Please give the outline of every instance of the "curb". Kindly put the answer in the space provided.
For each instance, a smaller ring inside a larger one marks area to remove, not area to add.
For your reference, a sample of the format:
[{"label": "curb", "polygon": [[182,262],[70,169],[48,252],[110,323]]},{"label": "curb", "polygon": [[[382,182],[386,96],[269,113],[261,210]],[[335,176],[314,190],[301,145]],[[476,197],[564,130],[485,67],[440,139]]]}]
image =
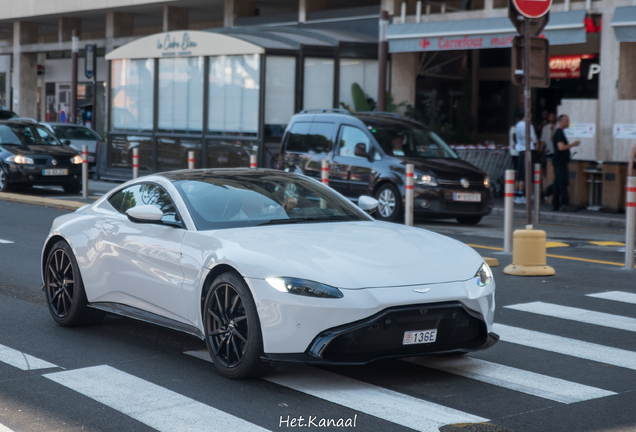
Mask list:
[{"label": "curb", "polygon": [[[616,218],[606,218],[594,216],[580,215],[569,213],[550,212],[540,211],[540,219],[541,223],[553,223],[592,227],[597,228],[625,229],[625,220]],[[499,207],[494,207],[490,215],[503,218],[504,216],[504,209]],[[514,220],[525,220],[525,211],[521,210],[514,210]]]},{"label": "curb", "polygon": [[36,197],[10,193],[0,193],[0,200],[36,205],[74,211],[86,205],[86,203],[56,199]]}]

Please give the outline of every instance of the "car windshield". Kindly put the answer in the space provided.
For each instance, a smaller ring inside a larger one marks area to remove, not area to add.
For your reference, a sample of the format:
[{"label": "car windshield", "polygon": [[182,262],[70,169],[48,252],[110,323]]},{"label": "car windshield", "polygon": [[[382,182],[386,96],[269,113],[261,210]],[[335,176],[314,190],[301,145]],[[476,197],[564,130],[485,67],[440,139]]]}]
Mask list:
[{"label": "car windshield", "polygon": [[174,181],[175,185],[185,202],[197,228],[201,230],[280,224],[350,221],[366,221],[371,219],[349,201],[335,194],[329,189],[316,182],[305,177],[275,174],[230,174],[220,175],[209,173],[190,179],[181,179]]},{"label": "car windshield", "polygon": [[96,133],[89,129],[84,127],[70,126],[52,126],[56,136],[62,140],[85,140],[89,141],[102,140]]},{"label": "car windshield", "polygon": [[389,155],[398,157],[419,158],[457,158],[455,152],[435,133],[415,124],[383,123],[373,123],[367,122],[367,126],[385,152]]},{"label": "car windshield", "polygon": [[4,124],[0,126],[0,144],[7,145],[62,145],[62,143],[43,127],[30,124]]}]

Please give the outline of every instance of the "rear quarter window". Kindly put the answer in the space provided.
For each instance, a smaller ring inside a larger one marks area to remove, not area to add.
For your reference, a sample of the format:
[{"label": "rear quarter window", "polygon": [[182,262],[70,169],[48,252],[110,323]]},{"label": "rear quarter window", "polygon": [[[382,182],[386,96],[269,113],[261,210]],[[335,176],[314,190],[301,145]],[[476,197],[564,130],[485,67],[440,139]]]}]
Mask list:
[{"label": "rear quarter window", "polygon": [[289,132],[285,146],[285,152],[302,153],[325,154],[332,150],[333,142],[333,136],[335,128],[335,124],[331,123],[320,123],[298,122],[293,125]]}]

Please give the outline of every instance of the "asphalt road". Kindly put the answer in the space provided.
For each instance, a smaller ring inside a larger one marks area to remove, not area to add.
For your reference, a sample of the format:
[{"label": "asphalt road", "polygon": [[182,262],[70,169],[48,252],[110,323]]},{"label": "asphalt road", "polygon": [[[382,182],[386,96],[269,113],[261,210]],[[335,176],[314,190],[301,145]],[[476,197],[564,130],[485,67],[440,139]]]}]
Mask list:
[{"label": "asphalt road", "polygon": [[[636,293],[635,274],[609,262],[621,263],[620,245],[600,246],[590,241],[624,242],[621,231],[583,229],[575,227],[545,226],[550,242],[566,244],[547,251],[563,258],[548,258],[558,275],[544,278],[522,278],[505,275],[502,271],[512,258],[497,251],[502,245],[499,219],[488,218],[476,227],[464,227],[450,222],[425,223],[425,227],[474,245],[481,254],[498,257],[501,266],[493,269],[497,285],[496,331],[503,337],[492,349],[463,357],[424,357],[411,361],[393,360],[352,367],[283,366],[266,378],[233,382],[218,375],[205,357],[204,344],[196,338],[122,318],[109,317],[99,326],[71,329],[58,327],[49,316],[40,287],[39,267],[41,247],[53,219],[66,211],[0,201],[0,329],[0,427],[15,431],[211,431],[319,429],[329,431],[455,431],[576,432],[623,432],[636,430]],[[320,419],[349,420],[351,427],[320,427]],[[306,427],[292,427],[292,420],[305,422]],[[457,424],[476,423],[471,426],[441,426]]]}]

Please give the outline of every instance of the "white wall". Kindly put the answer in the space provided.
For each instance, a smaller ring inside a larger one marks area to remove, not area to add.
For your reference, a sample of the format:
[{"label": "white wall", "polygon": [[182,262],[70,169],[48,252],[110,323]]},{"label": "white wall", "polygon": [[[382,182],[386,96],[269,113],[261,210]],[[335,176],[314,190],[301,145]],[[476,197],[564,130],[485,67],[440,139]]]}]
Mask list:
[{"label": "white wall", "polygon": [[591,123],[596,124],[596,138],[570,138],[569,142],[580,140],[581,142],[580,146],[576,147],[571,150],[572,155],[575,151],[576,153],[572,159],[585,160],[595,160],[599,159],[597,153],[599,136],[598,111],[599,101],[596,99],[562,99],[561,104],[558,108],[558,115],[567,114],[570,119],[570,123],[574,124],[579,123]]},{"label": "white wall", "polygon": [[[0,0],[0,11],[2,11],[2,19],[4,20],[46,15],[53,14],[60,14],[94,10],[109,9],[121,7],[129,7],[148,4],[166,3],[171,0],[92,0],[88,1],[84,0]],[[215,1],[220,4],[220,0]]]},{"label": "white wall", "polygon": [[[49,83],[56,82],[71,82],[72,67],[72,63],[71,59],[46,59],[44,63],[45,71],[45,82]],[[108,62],[102,57],[97,57],[97,82],[107,81],[108,75]],[[89,82],[84,73],[84,58],[78,58],[78,82]]]}]

